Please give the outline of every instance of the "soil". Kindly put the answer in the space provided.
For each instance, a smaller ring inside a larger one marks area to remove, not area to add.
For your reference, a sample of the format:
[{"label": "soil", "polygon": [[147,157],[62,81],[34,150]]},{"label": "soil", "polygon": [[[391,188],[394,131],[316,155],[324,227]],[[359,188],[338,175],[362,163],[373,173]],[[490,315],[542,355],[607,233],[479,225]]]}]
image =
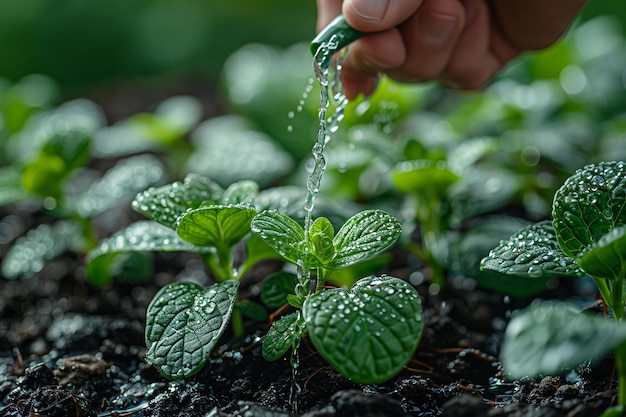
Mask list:
[{"label": "soil", "polygon": [[[338,374],[328,366],[305,338],[299,351],[300,365],[294,379],[288,357],[276,362],[266,362],[261,355],[261,344],[268,323],[247,322],[248,337],[236,341],[226,332],[206,367],[193,377],[182,381],[168,381],[145,362],[144,325],[146,307],[158,289],[175,279],[180,270],[197,263],[193,254],[155,255],[155,277],[147,284],[137,285],[117,281],[106,288],[94,288],[85,279],[83,259],[68,255],[51,263],[33,277],[16,281],[0,280],[0,416],[91,416],[286,417],[376,416],[471,417],[594,417],[615,403],[616,391],[612,377],[613,361],[610,357],[562,376],[549,376],[539,379],[507,380],[497,359],[504,329],[511,311],[526,306],[531,300],[512,299],[477,287],[473,281],[460,277],[450,278],[448,286],[440,294],[430,294],[427,283],[416,285],[424,303],[426,323],[423,337],[413,359],[397,377],[381,385],[358,385]],[[263,276],[281,265],[269,263],[258,266],[242,284],[242,291],[254,300]],[[389,274],[408,279],[413,271],[420,268],[406,253],[398,252]],[[576,295],[576,286],[570,281],[555,281],[548,292],[539,296],[546,298],[566,298]],[[200,282],[209,286],[210,278],[200,269],[195,271]],[[0,245],[0,257],[8,246]]]}]

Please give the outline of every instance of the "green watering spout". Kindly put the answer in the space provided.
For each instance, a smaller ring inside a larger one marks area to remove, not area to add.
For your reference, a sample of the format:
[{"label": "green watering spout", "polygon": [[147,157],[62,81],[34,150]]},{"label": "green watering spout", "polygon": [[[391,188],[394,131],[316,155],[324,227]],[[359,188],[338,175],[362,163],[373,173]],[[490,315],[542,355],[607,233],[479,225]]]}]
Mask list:
[{"label": "green watering spout", "polygon": [[[339,15],[322,30],[313,40],[310,44],[311,53],[315,56],[319,48],[324,44],[332,48],[331,52],[335,52],[340,50],[351,43],[359,39],[367,34],[366,32],[361,32],[354,29],[347,23],[343,15]],[[337,43],[330,46],[329,42],[334,35]]]}]

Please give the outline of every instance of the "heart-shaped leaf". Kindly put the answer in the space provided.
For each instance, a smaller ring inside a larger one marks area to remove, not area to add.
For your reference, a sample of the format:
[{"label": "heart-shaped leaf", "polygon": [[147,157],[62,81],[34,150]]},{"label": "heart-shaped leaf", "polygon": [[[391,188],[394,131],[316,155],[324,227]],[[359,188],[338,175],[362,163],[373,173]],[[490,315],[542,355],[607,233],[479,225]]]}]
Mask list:
[{"label": "heart-shaped leaf", "polygon": [[251,230],[283,257],[294,264],[298,264],[303,254],[304,230],[297,222],[290,217],[273,210],[269,210],[258,214],[252,221],[250,226]]},{"label": "heart-shaped leaf", "polygon": [[301,336],[304,328],[304,320],[299,312],[294,312],[281,318],[273,323],[268,332],[262,346],[262,354],[265,359],[269,361],[274,361],[282,357],[287,350],[292,347]]},{"label": "heart-shaped leaf", "polygon": [[200,207],[204,203],[209,202],[215,205],[222,196],[223,190],[215,183],[208,178],[193,174],[188,174],[183,182],[175,182],[171,184],[156,188],[151,188],[143,192],[138,194],[132,204],[133,209],[149,218],[158,222],[175,230],[178,218],[188,210]]},{"label": "heart-shaped leaf", "polygon": [[163,287],[155,296],[148,307],[145,334],[147,349],[146,358],[166,378],[177,379],[188,377],[199,371],[207,361],[211,352],[229,321],[237,296],[238,281],[227,281],[205,290],[197,284],[186,282],[176,282]]},{"label": "heart-shaped leaf", "polygon": [[233,247],[237,243],[247,234],[250,232],[250,224],[256,213],[254,206],[244,205],[218,205],[203,207],[196,209],[190,210],[180,217],[177,223],[176,230],[180,237],[195,245],[202,246],[215,247],[221,249]]},{"label": "heart-shaped leaf", "polygon": [[569,256],[575,258],[581,255],[586,249],[612,230],[616,226],[626,224],[626,168],[626,163],[622,162],[610,161],[586,166],[567,179],[563,186],[557,191],[554,198],[552,215],[557,237],[563,251]]},{"label": "heart-shaped leaf", "polygon": [[420,296],[413,287],[401,279],[386,276],[380,277],[371,276],[360,280],[347,292],[342,289],[320,291],[307,298],[302,311],[311,340],[320,353],[334,368],[347,377],[358,383],[380,383],[390,378],[399,372],[410,359],[421,337],[423,323]]},{"label": "heart-shaped leaf", "polygon": [[290,173],[293,166],[293,158],[278,145],[274,137],[254,130],[250,119],[234,115],[213,118],[203,123],[190,135],[194,150],[187,160],[186,169],[194,172],[198,172],[209,176],[221,184],[229,184],[242,179],[253,178],[264,186],[268,186],[278,178]]},{"label": "heart-shaped leaf", "polygon": [[515,314],[506,330],[501,355],[504,370],[513,378],[520,378],[526,376],[551,375],[563,373],[567,369],[581,364],[586,361],[600,358],[618,345],[626,341],[626,328],[599,315],[594,316],[583,313],[564,303],[546,302],[536,302],[527,310]]},{"label": "heart-shaped leaf", "polygon": [[337,268],[353,264],[373,256],[392,246],[402,233],[402,227],[398,220],[382,210],[367,210],[358,213],[349,219],[341,228],[334,238],[333,242],[336,254],[333,260],[324,267]]},{"label": "heart-shaped leaf", "polygon": [[528,226],[520,231],[507,240],[503,241],[484,258],[481,263],[481,268],[493,270],[503,273],[512,274],[534,278],[550,276],[582,276],[586,274],[579,268],[576,260],[564,254],[559,246],[552,223],[548,220]]},{"label": "heart-shaped leaf", "polygon": [[257,183],[253,181],[246,180],[244,181],[240,181],[232,184],[225,190],[221,200],[221,203],[225,205],[240,204],[253,204],[254,200],[258,194],[259,190],[259,187]]},{"label": "heart-shaped leaf", "polygon": [[578,259],[578,263],[585,272],[595,277],[608,279],[621,280],[626,276],[626,225],[614,229],[602,237],[595,243],[589,246],[588,250]]}]

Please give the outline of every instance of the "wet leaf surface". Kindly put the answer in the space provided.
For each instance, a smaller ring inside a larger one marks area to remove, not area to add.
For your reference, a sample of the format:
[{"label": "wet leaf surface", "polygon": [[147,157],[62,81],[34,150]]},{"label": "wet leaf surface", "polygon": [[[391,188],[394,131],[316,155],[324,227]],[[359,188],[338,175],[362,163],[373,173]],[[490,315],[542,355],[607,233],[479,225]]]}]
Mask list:
[{"label": "wet leaf surface", "polygon": [[210,353],[228,324],[237,293],[238,283],[234,281],[227,281],[205,290],[197,284],[183,282],[173,283],[160,290],[148,307],[146,322],[146,343],[148,350],[146,354],[147,360],[152,364],[164,375],[173,379],[188,377],[198,372],[207,361]]},{"label": "wet leaf surface", "polygon": [[552,214],[557,237],[564,252],[569,256],[574,258],[582,254],[588,246],[596,242],[603,236],[608,233],[617,225],[626,225],[626,163],[613,161],[589,165],[579,170],[565,182],[555,195]]},{"label": "wet leaf surface", "polygon": [[481,263],[482,268],[489,269],[504,273],[532,277],[557,276],[582,276],[586,273],[581,270],[575,259],[565,255],[558,244],[552,222],[544,221],[524,228],[507,240],[501,242]]},{"label": "wet leaf surface", "polygon": [[313,295],[306,300],[303,309],[303,314],[306,321],[306,328],[315,346],[331,365],[349,378],[360,383],[372,383],[383,382],[398,373],[411,357],[421,336],[423,323],[420,298],[416,291],[404,281],[391,277],[378,277],[372,276],[359,281],[347,292],[341,289],[322,291]]}]

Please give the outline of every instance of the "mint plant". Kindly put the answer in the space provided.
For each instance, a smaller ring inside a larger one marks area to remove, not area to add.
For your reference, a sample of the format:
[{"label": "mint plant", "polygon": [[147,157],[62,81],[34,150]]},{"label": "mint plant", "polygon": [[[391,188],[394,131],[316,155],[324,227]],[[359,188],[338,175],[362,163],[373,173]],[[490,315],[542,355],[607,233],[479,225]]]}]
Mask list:
[{"label": "mint plant", "polygon": [[[262,259],[277,258],[285,259],[307,270],[315,269],[315,280],[307,273],[295,279],[289,273],[280,273],[267,279],[273,282],[274,291],[264,290],[264,299],[285,299],[299,310],[274,322],[263,344],[264,357],[276,360],[297,343],[306,331],[324,357],[338,370],[356,381],[373,382],[385,380],[397,373],[410,358],[420,338],[422,326],[420,298],[414,288],[402,280],[386,276],[361,279],[348,293],[344,289],[321,290],[333,271],[367,259],[390,247],[401,234],[401,226],[397,220],[381,210],[364,211],[350,218],[336,234],[330,221],[323,216],[315,220],[306,234],[302,226],[286,214],[271,209],[258,213],[254,203],[259,187],[252,181],[236,182],[225,190],[205,176],[190,174],[183,181],[147,190],[134,198],[133,208],[153,220],[136,223],[104,240],[89,255],[89,273],[96,281],[118,255],[138,251],[186,251],[199,253],[219,283],[207,289],[191,282],[175,282],[164,287],[155,296],[148,307],[146,325],[147,359],[167,378],[178,379],[190,376],[201,370],[230,320],[236,335],[242,335],[241,319],[237,317],[239,282],[250,266]],[[233,265],[233,249],[244,241],[246,248],[246,258],[241,265]],[[340,342],[341,348],[332,346]]]},{"label": "mint plant", "polygon": [[[514,376],[555,372],[567,366],[575,366],[587,359],[592,359],[615,349],[619,382],[619,406],[626,407],[626,331],[622,322],[624,314],[624,280],[626,273],[626,162],[612,161],[586,166],[567,179],[562,187],[555,194],[552,209],[553,220],[530,225],[496,247],[482,262],[483,268],[532,278],[546,276],[590,276],[596,284],[602,298],[613,314],[614,323],[599,322],[596,317],[575,318],[575,314],[561,306],[543,306],[521,315],[510,323],[502,353],[505,369]],[[529,352],[543,351],[531,360]]]},{"label": "mint plant", "polygon": [[575,172],[555,194],[552,209],[553,220],[530,225],[496,247],[482,262],[482,268],[529,277],[554,276],[590,276],[595,282],[604,301],[614,314],[616,321],[620,322],[624,315],[624,279],[626,272],[623,247],[626,243],[626,212],[624,208],[626,201],[626,163],[613,161],[589,165]]},{"label": "mint plant", "polygon": [[[282,317],[273,323],[263,343],[263,356],[270,361],[279,359],[291,348],[293,353],[297,350],[300,339],[305,333],[328,363],[345,376],[359,383],[376,383],[384,381],[397,374],[409,360],[418,344],[422,330],[421,300],[415,289],[403,280],[388,276],[370,276],[357,281],[348,292],[342,288],[324,289],[325,285],[334,270],[365,260],[390,247],[401,234],[401,226],[395,218],[380,210],[365,210],[348,219],[336,234],[330,221],[322,216],[314,220],[307,231],[290,217],[275,211],[266,211],[256,215],[251,224],[252,231],[288,260],[298,266],[299,275],[295,281],[284,275],[282,279],[295,285],[286,299],[297,311]],[[315,275],[309,273],[314,269]]]},{"label": "mint plant", "polygon": [[29,119],[23,129],[8,140],[7,153],[13,163],[0,169],[0,206],[12,204],[35,208],[51,219],[51,224],[42,224],[16,240],[2,261],[2,275],[9,279],[17,279],[40,271],[46,263],[67,251],[72,251],[82,255],[97,245],[97,233],[93,218],[120,203],[130,201],[137,192],[162,180],[165,170],[163,164],[155,157],[148,155],[133,156],[119,161],[102,175],[87,167],[91,159],[94,139],[104,117],[94,104],[85,100],[76,100],[64,104],[55,109],[36,114]]},{"label": "mint plant", "polygon": [[[273,250],[254,236],[249,237],[251,221],[258,211],[253,203],[258,191],[258,185],[251,181],[240,181],[224,189],[207,177],[190,174],[183,181],[149,189],[137,195],[132,204],[134,209],[152,219],[135,223],[104,240],[89,254],[88,274],[93,281],[108,280],[108,272],[118,256],[135,252],[175,252],[182,251],[198,253],[205,261],[218,284],[206,289],[192,282],[176,282],[166,285],[155,296],[147,309],[146,330],[147,359],[165,376],[172,379],[188,377],[199,371],[206,362],[211,351],[231,321],[236,338],[244,334],[240,312],[250,310],[237,304],[239,281],[251,266],[263,259],[280,258]],[[247,257],[241,265],[234,265],[234,247],[245,241]]]}]

